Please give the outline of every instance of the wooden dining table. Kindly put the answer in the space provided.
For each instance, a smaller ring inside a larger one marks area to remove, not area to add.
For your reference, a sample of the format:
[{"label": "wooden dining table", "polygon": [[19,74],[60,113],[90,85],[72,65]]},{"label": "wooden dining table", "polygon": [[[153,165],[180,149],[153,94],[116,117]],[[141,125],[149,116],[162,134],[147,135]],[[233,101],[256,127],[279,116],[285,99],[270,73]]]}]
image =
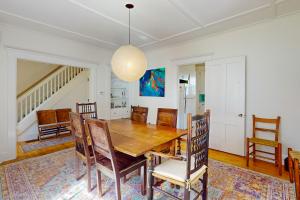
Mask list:
[{"label": "wooden dining table", "polygon": [[158,126],[151,124],[142,124],[132,121],[129,119],[117,119],[115,120],[109,120],[108,123],[110,133],[112,140],[113,145],[116,150],[134,157],[137,157],[146,153],[154,149],[155,148],[167,143],[175,140],[187,134],[187,130]]}]

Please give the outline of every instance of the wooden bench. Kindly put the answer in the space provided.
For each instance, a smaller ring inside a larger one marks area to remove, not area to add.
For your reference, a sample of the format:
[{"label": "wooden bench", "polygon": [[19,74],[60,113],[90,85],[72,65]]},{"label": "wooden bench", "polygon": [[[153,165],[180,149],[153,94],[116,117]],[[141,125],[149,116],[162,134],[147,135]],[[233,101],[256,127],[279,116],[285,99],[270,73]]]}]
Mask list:
[{"label": "wooden bench", "polygon": [[69,126],[70,128],[70,121],[69,114],[72,110],[69,108],[63,108],[65,109],[40,110],[36,112],[37,114],[38,129],[39,133],[38,139],[41,140],[42,136],[53,135],[55,134],[57,137],[60,133],[64,133],[71,132]]}]

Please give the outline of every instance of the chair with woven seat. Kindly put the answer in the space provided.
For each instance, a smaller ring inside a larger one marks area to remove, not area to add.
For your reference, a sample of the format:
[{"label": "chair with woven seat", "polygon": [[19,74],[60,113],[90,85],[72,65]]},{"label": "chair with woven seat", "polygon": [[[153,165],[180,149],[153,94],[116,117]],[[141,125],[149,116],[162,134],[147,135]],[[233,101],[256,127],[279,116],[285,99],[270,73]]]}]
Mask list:
[{"label": "chair with woven seat", "polygon": [[146,124],[147,122],[148,112],[148,108],[146,107],[135,106],[131,106],[131,120],[136,122]]},{"label": "chair with woven seat", "polygon": [[86,129],[88,130],[92,140],[92,147],[95,157],[95,163],[97,171],[97,182],[99,195],[102,196],[101,177],[101,173],[105,174],[109,177],[116,180],[115,181],[116,195],[118,200],[121,200],[121,194],[120,179],[126,175],[134,171],[143,167],[144,173],[142,173],[143,178],[141,186],[141,192],[144,196],[146,189],[145,191],[146,181],[146,165],[147,161],[144,156],[134,157],[128,155],[120,152],[115,151],[112,142],[110,134],[108,127],[107,122],[103,120],[90,119],[86,119]]},{"label": "chair with woven seat", "polygon": [[[280,126],[280,117],[274,118],[276,119],[259,118],[254,115],[253,116],[253,137],[251,138],[247,138],[247,147],[246,162],[248,167],[249,165],[250,156],[252,156],[253,160],[254,161],[255,161],[257,157],[263,159],[275,161],[275,166],[278,167],[279,175],[282,175],[282,146],[280,142],[279,143],[280,130],[279,132]],[[262,138],[258,135],[261,133],[270,133],[274,134],[274,140]],[[257,145],[263,146],[276,149],[275,150],[273,154],[273,152],[265,151],[258,149],[257,150]],[[263,127],[258,127],[258,124],[261,124],[275,126],[275,128]],[[274,158],[269,157],[261,155],[262,154],[266,154],[267,155],[274,156]],[[252,148],[252,152],[250,152],[251,147]],[[257,154],[257,152],[260,153],[260,154]]]},{"label": "chair with woven seat", "polygon": [[96,102],[92,102],[94,103],[76,103],[76,112],[82,115],[83,117],[83,119],[89,118],[98,119],[97,110],[97,106]]},{"label": "chair with woven seat", "polygon": [[[154,190],[165,194],[169,197],[176,199],[180,199],[169,192],[163,190],[158,186],[154,185],[154,178],[164,181],[166,181],[184,188],[184,200],[190,200],[190,192],[193,191],[198,195],[193,199],[197,199],[201,194],[203,200],[207,199],[207,187],[208,175],[207,171],[208,167],[208,156],[209,134],[209,116],[207,112],[203,115],[199,115],[192,117],[191,114],[188,114],[188,128],[186,152],[187,155],[184,157],[177,155],[164,154],[159,152],[149,152],[149,162],[150,164],[148,172],[149,181],[148,188],[148,199],[153,199],[153,192]],[[164,162],[156,166],[153,166],[153,160],[154,156],[158,156],[168,159]],[[201,193],[194,188],[200,180],[203,184]]]},{"label": "chair with woven seat", "polygon": [[300,173],[299,175],[300,165],[299,163],[300,159],[300,151],[294,151],[290,148],[288,148],[289,173],[290,181],[291,183],[295,183],[296,196],[297,200],[300,200]]},{"label": "chair with woven seat", "polygon": [[91,184],[91,168],[93,164],[94,166],[94,156],[91,145],[88,145],[87,136],[86,131],[85,133],[84,122],[83,117],[79,114],[78,113],[70,112],[71,131],[73,136],[74,136],[75,142],[75,177],[78,181],[81,177],[79,174],[79,168],[80,160],[86,165],[87,171],[87,184],[88,192],[92,191]]}]

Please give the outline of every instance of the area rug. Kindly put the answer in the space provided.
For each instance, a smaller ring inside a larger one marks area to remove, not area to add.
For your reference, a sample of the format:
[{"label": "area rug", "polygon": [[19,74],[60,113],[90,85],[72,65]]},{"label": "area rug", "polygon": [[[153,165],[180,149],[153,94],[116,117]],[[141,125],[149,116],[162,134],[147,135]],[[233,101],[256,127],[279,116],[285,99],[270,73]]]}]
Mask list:
[{"label": "area rug", "polygon": [[[74,148],[70,148],[65,150],[39,157],[29,159],[6,165],[0,167],[1,198],[4,200],[41,200],[45,199],[50,200],[67,200],[71,199],[78,200],[93,200],[100,199],[97,195],[97,191],[95,188],[92,192],[88,193],[86,189],[86,179],[83,178],[78,181],[74,178]],[[276,178],[233,166],[214,160],[209,160],[209,199],[218,200],[250,199],[287,200],[291,200],[295,199],[294,186],[287,181]],[[122,195],[122,199],[131,200],[147,199],[140,194],[140,187],[141,181],[139,177],[133,174],[127,182],[121,186]],[[103,190],[105,193],[101,199],[115,199],[114,181],[102,175]],[[168,184],[164,183],[162,188],[182,198],[182,189],[173,188]],[[155,192],[155,199],[163,200],[168,198],[162,194]],[[96,185],[96,175],[94,169],[92,184]],[[80,173],[84,173],[84,168],[83,166]]]},{"label": "area rug", "polygon": [[26,143],[22,143],[21,146],[22,149],[24,153],[40,149],[45,148],[62,144],[73,141],[73,136],[66,136],[64,137],[60,137],[51,139],[47,139],[40,141],[30,142]]}]

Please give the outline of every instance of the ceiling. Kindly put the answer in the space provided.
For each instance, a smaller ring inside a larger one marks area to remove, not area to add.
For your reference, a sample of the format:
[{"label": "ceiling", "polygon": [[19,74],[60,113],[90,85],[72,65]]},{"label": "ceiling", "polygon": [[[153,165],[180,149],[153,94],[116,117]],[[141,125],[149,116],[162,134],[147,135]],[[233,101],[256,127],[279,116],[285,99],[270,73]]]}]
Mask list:
[{"label": "ceiling", "polygon": [[118,0],[10,0],[0,0],[0,22],[22,26],[32,29],[54,33],[67,37],[105,47],[116,48],[120,45],[128,43],[128,10],[123,6],[127,3],[133,3],[136,7],[131,11],[132,43],[140,47],[150,47],[182,41],[209,34],[230,29],[293,12],[300,10],[300,0],[132,0],[128,1]]}]

